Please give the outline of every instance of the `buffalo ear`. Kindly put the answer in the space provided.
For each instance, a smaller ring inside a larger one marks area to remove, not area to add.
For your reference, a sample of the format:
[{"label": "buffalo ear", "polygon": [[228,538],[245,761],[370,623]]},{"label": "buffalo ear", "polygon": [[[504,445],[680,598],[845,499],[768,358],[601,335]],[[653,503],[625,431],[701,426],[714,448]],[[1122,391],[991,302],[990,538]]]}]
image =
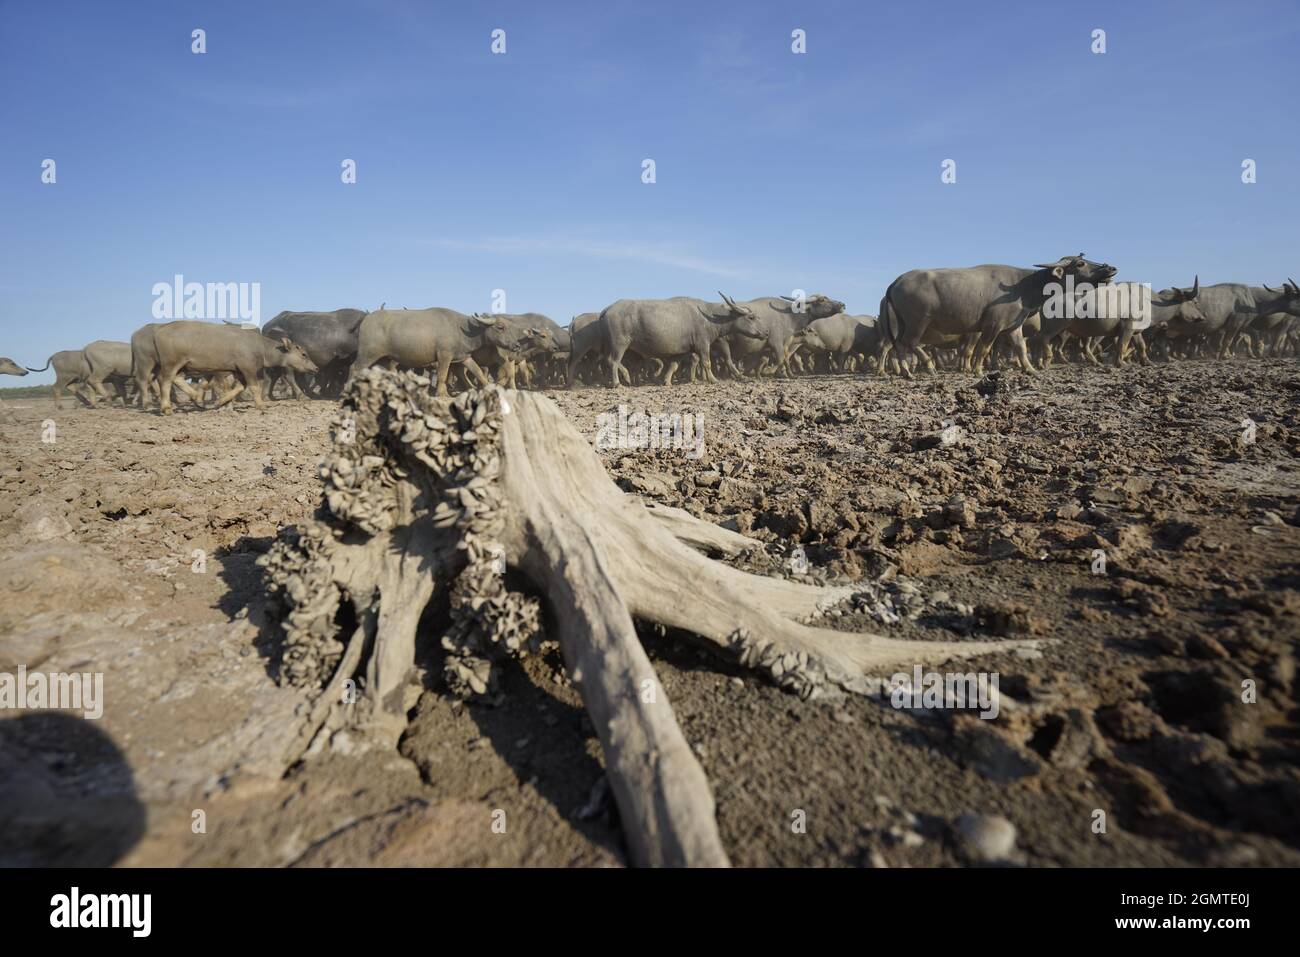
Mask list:
[{"label": "buffalo ear", "polygon": [[1059,280],[1063,278],[1065,274],[1064,266],[1056,265],[1051,270],[1053,277]]}]

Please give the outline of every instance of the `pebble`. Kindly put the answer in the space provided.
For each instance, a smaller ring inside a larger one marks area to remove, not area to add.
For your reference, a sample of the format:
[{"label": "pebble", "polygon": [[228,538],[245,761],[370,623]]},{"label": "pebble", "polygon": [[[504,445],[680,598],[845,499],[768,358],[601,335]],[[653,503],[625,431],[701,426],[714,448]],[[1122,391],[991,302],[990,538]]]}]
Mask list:
[{"label": "pebble", "polygon": [[991,863],[1007,861],[1015,854],[1017,832],[1015,826],[1006,818],[994,815],[966,814],[958,818],[954,825],[954,832],[962,849],[969,858],[978,862]]}]

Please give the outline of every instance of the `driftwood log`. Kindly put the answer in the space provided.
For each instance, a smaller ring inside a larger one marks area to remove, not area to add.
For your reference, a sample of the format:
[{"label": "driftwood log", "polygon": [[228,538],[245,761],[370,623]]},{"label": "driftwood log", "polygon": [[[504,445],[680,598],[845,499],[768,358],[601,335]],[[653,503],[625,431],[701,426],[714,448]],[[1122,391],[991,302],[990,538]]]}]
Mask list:
[{"label": "driftwood log", "polygon": [[442,637],[448,686],[468,696],[491,690],[493,661],[535,649],[541,618],[539,599],[506,588],[506,569],[546,602],[569,676],[579,691],[598,736],[631,857],[639,865],[726,865],[708,781],[686,742],[634,628],[634,618],[693,633],[721,646],[792,693],[808,697],[830,690],[865,691],[868,676],[1018,646],[1023,642],[918,642],[823,629],[808,623],[853,593],[853,587],[827,588],[747,574],[706,556],[735,554],[758,543],[671,508],[646,505],[614,486],[589,443],[550,401],[538,394],[485,388],[442,399],[430,395],[428,380],[415,374],[370,370],[353,379],[334,421],[332,451],[322,464],[323,502],[314,521],[285,533],[263,560],[286,630],[281,679],[322,689],[285,757],[291,763],[340,730],[395,747],[419,684],[415,664],[418,625],[427,606],[441,590],[450,606],[452,623]]}]

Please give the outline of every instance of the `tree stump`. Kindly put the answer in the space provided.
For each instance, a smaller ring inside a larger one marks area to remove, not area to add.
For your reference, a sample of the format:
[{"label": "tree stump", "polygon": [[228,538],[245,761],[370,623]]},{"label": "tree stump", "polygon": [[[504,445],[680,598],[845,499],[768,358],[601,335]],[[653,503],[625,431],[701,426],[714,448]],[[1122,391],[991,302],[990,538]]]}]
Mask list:
[{"label": "tree stump", "polygon": [[611,482],[589,442],[541,395],[488,388],[441,399],[429,394],[429,380],[416,374],[370,369],[353,379],[333,424],[333,449],[320,467],[326,491],[316,519],[283,534],[262,562],[279,603],[286,635],[280,680],[322,689],[284,758],[291,763],[339,729],[393,748],[406,725],[416,674],[417,625],[432,598],[445,589],[453,624],[441,640],[448,653],[444,670],[450,688],[468,695],[487,693],[493,681],[492,661],[534,650],[541,620],[539,599],[506,588],[505,569],[519,573],[548,606],[570,678],[579,691],[602,746],[608,776],[634,864],[726,866],[711,791],[636,634],[634,618],[693,633],[724,648],[792,693],[808,698],[830,688],[865,691],[870,675],[1025,645],[1021,642],[919,642],[828,630],[807,623],[854,592],[853,587],[825,588],[743,573],[702,553],[730,555],[759,544],[673,508],[647,506]]}]

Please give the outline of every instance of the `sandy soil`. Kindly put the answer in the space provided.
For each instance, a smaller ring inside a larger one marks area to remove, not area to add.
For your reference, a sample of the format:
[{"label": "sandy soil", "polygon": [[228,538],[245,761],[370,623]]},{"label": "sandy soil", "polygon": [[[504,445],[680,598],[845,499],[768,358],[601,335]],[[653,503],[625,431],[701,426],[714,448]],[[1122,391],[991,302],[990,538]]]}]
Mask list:
[{"label": "sandy soil", "polygon": [[[1031,866],[1300,865],[1300,741],[1294,669],[1300,617],[1300,366],[1293,360],[1187,362],[1132,369],[1057,368],[1031,378],[1012,371],[981,382],[953,373],[911,382],[840,376],[550,394],[579,430],[595,439],[598,415],[618,408],[703,415],[705,453],[610,449],[600,455],[625,490],[686,509],[762,540],[765,548],[740,560],[748,569],[793,576],[800,546],[812,578],[877,580],[874,589],[917,617],[885,622],[868,601],[844,606],[837,626],[917,637],[1016,635],[1043,639],[1040,651],[987,657],[965,668],[998,672],[1002,692],[1018,706],[987,722],[966,711],[894,709],[887,699],[857,697],[801,702],[682,635],[644,631],[645,646],[715,790],[722,841],[737,865],[953,866],[974,861],[954,822],[969,811],[1005,816],[1016,828],[1015,861]],[[625,858],[591,726],[554,652],[509,668],[496,703],[468,705],[445,694],[433,666],[398,753],[352,753],[342,745],[280,777],[271,758],[306,697],[273,681],[278,631],[264,616],[260,557],[278,531],[312,512],[333,403],[279,401],[263,414],[247,406],[164,418],[130,409],[65,409],[31,398],[0,403],[0,671],[104,672],[106,708],[97,722],[44,711],[0,717],[0,863],[119,863],[127,865],[621,865]],[[1105,573],[1093,574],[1095,551],[1105,551]],[[932,438],[950,422],[949,446]]]}]

